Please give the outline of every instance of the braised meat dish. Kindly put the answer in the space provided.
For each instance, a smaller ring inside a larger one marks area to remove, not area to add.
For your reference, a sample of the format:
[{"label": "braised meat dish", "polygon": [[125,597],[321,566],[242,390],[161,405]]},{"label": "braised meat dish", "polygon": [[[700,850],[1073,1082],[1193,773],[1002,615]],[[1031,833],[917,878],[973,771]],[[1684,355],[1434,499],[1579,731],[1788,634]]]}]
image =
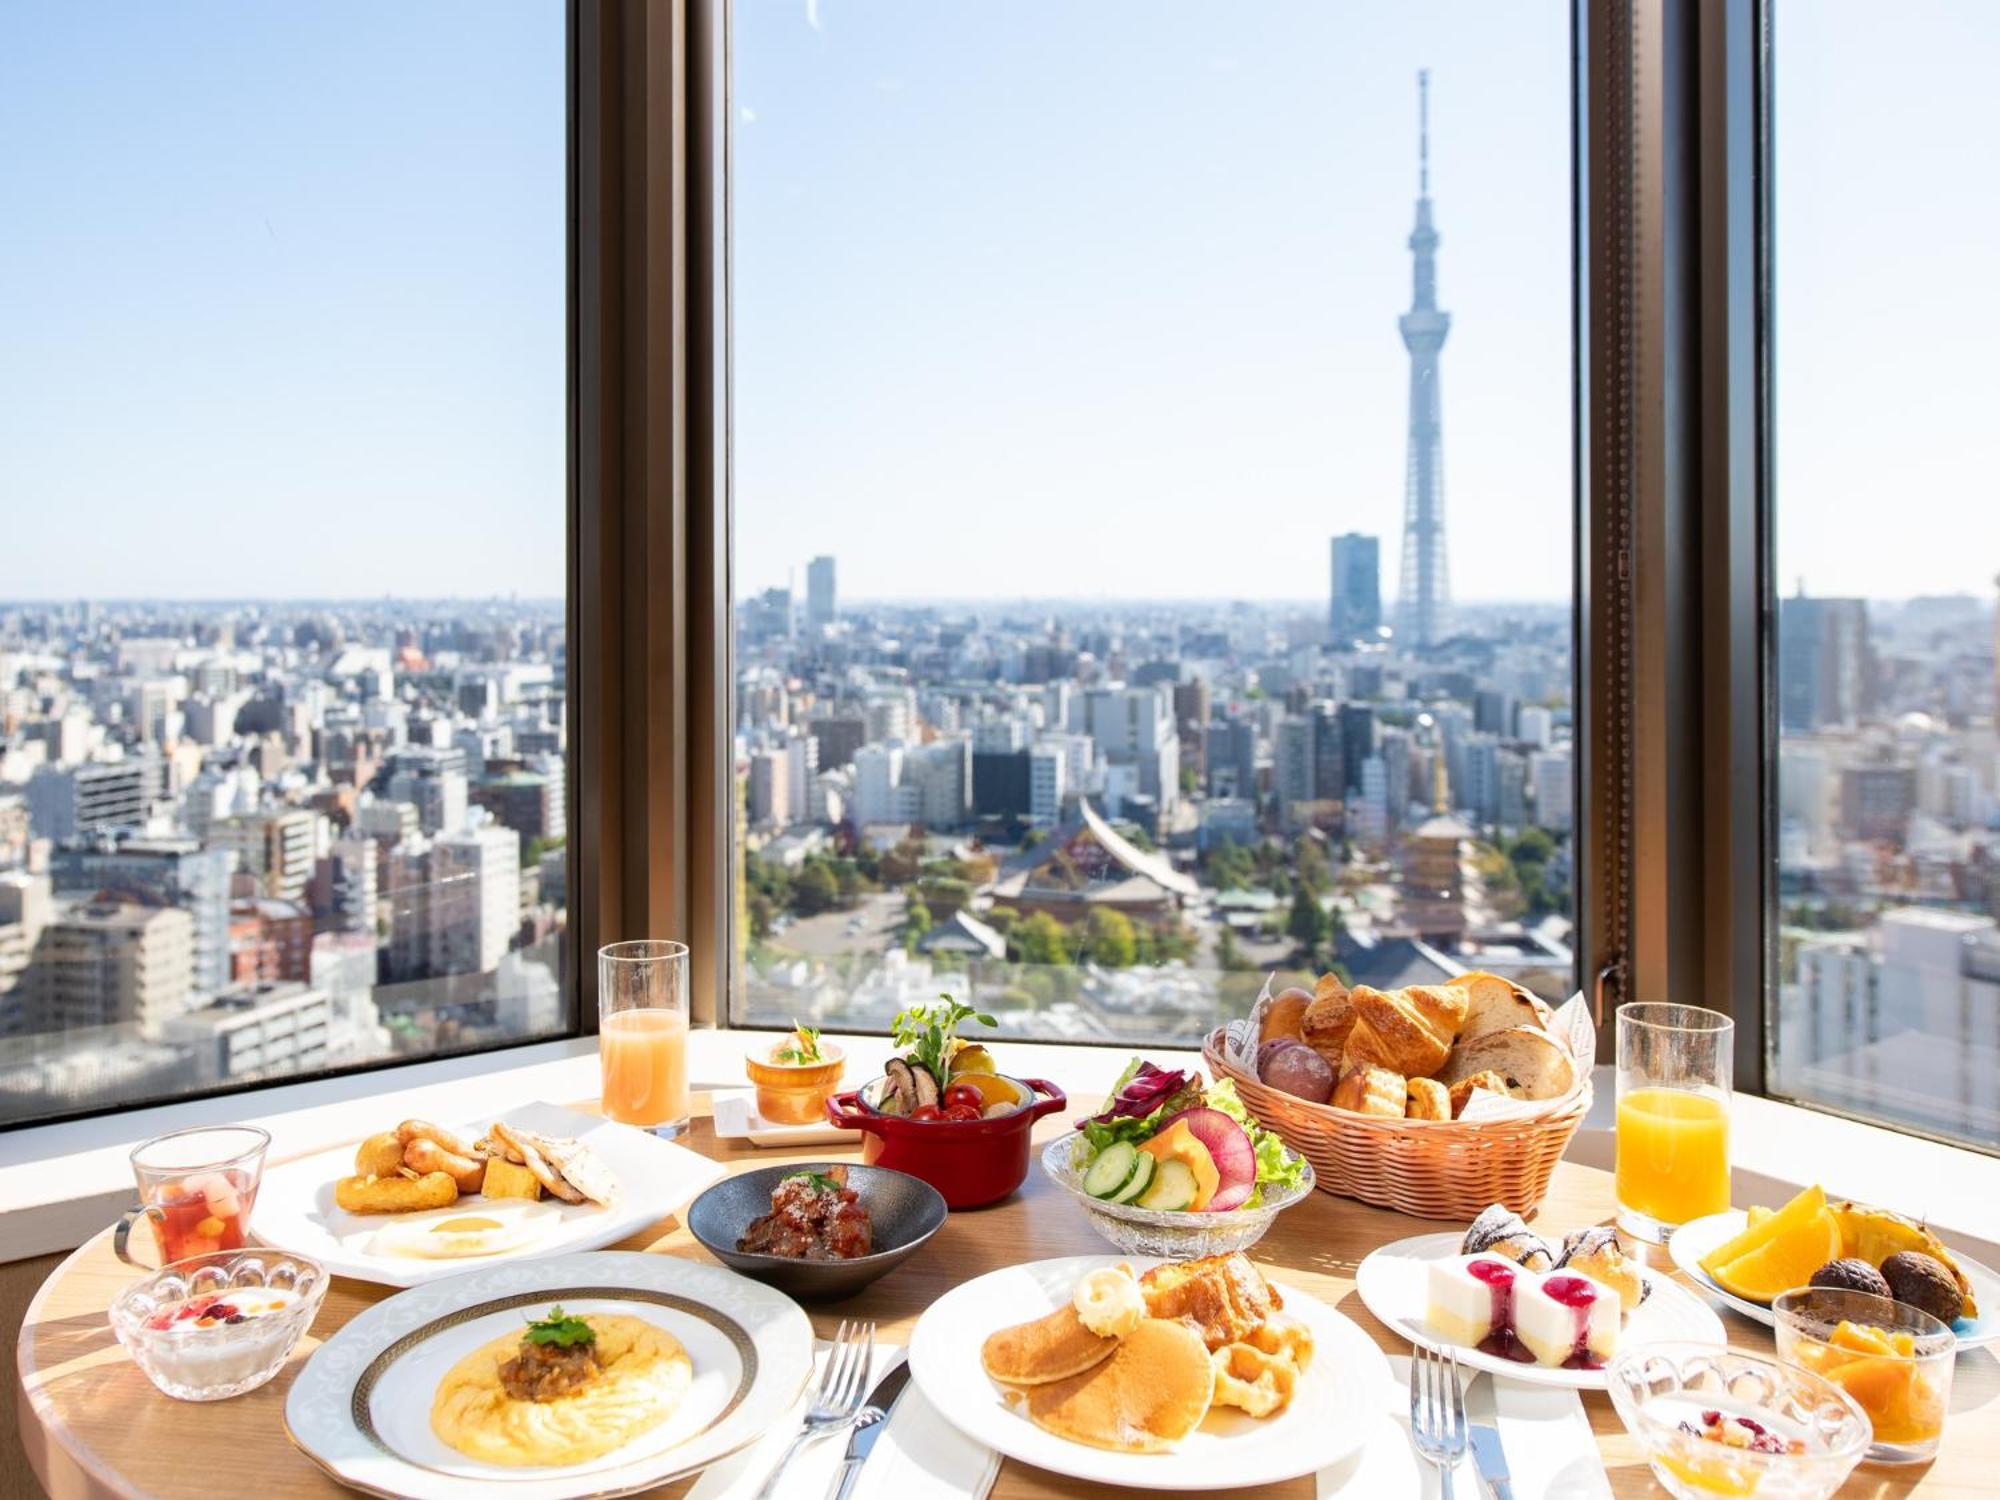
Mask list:
[{"label": "braised meat dish", "polygon": [[847,1187],[846,1167],[835,1165],[823,1169],[805,1170],[784,1177],[772,1192],[772,1211],[752,1221],[736,1244],[739,1251],[780,1256],[791,1259],[832,1261],[860,1258],[872,1253],[870,1217],[855,1191]]},{"label": "braised meat dish", "polygon": [[524,1337],[517,1356],[501,1363],[498,1373],[502,1387],[509,1396],[517,1400],[536,1402],[553,1401],[582,1389],[599,1375],[600,1365],[593,1342],[563,1346],[551,1343],[536,1343]]}]

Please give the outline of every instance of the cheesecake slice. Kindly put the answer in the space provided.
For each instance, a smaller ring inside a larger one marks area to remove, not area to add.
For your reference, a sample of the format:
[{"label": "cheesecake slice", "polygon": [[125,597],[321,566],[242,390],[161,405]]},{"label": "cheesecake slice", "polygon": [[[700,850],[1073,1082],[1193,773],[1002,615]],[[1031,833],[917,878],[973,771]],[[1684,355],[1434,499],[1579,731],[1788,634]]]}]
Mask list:
[{"label": "cheesecake slice", "polygon": [[1516,1288],[1521,1282],[1534,1279],[1534,1274],[1494,1253],[1482,1252],[1430,1262],[1427,1273],[1426,1326],[1441,1340],[1464,1347],[1510,1343]]},{"label": "cheesecake slice", "polygon": [[1615,1351],[1621,1318],[1621,1302],[1618,1293],[1580,1274],[1565,1271],[1525,1278],[1517,1290],[1513,1307],[1513,1334],[1539,1365],[1587,1369],[1601,1368]]}]

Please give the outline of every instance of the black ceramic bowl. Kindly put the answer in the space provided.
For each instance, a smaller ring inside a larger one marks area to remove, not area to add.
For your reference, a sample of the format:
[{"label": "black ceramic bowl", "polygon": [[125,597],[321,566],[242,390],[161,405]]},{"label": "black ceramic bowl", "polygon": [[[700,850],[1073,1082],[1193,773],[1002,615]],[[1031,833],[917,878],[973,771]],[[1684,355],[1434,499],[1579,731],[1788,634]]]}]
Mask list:
[{"label": "black ceramic bowl", "polygon": [[752,1220],[770,1212],[772,1191],[783,1177],[807,1170],[823,1170],[826,1164],[794,1162],[741,1173],[719,1182],[698,1196],[684,1213],[684,1222],[697,1240],[724,1265],[796,1297],[827,1300],[851,1296],[906,1260],[945,1223],[948,1213],[943,1195],[922,1180],[895,1170],[847,1163],[847,1182],[869,1213],[874,1254],[846,1261],[810,1261],[736,1250],[736,1245]]}]

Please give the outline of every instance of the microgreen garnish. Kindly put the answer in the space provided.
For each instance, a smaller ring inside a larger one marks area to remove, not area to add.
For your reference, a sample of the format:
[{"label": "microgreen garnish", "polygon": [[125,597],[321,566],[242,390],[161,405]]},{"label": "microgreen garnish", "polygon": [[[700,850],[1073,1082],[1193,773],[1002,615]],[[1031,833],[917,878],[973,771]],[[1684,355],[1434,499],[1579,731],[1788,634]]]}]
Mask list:
[{"label": "microgreen garnish", "polygon": [[939,1005],[907,1008],[895,1017],[893,1025],[895,1043],[922,1063],[941,1084],[949,1075],[948,1062],[958,1025],[969,1018],[987,1027],[997,1027],[994,1017],[957,1002],[948,994],[941,994]]},{"label": "microgreen garnish", "polygon": [[584,1318],[565,1315],[561,1306],[552,1306],[544,1318],[530,1321],[524,1337],[531,1343],[566,1348],[594,1343],[596,1336],[594,1330]]},{"label": "microgreen garnish", "polygon": [[787,1174],[785,1181],[805,1179],[818,1191],[829,1192],[839,1191],[840,1185],[833,1177],[809,1169]]},{"label": "microgreen garnish", "polygon": [[794,1033],[773,1052],[773,1060],[780,1063],[796,1065],[824,1061],[819,1046],[819,1029],[801,1024],[795,1020]]}]

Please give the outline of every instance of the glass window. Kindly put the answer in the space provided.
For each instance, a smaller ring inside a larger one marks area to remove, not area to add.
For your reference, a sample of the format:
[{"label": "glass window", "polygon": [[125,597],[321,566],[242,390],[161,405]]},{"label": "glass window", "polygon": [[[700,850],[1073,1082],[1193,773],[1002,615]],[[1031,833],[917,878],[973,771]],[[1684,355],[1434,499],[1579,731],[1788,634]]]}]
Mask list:
[{"label": "glass window", "polygon": [[1569,8],[1287,7],[1219,33],[1210,4],[904,4],[736,7],[731,105],[734,727],[739,796],[737,1017],[883,1028],[898,1009],[949,989],[1038,1037],[1189,1041],[1245,1006],[1266,977],[1340,969],[1356,981],[1397,985],[1473,966],[1514,974],[1554,998],[1573,989],[1571,116]]},{"label": "glass window", "polygon": [[563,7],[232,3],[190,7],[9,6],[0,17],[0,450],[6,454],[0,552],[0,1122],[17,1122],[296,1074],[507,1042],[571,1028],[559,954],[565,907],[566,149]]},{"label": "glass window", "polygon": [[[2000,311],[1984,293],[2000,231],[1982,184],[2000,144],[2000,111],[1989,82],[2000,62],[2000,12],[1936,1],[1898,8],[1893,23],[1861,0],[1779,5],[1773,27],[1775,518],[1778,849],[1777,996],[1768,1072],[1775,1092],[1991,1148],[2000,1138],[2000,751],[1996,751],[1995,575],[2000,569],[2000,513],[1985,483],[2000,455],[1990,415],[2000,400],[2000,377],[1986,351],[2000,338]],[[1859,80],[1867,80],[1868,108],[1854,107]]]}]

